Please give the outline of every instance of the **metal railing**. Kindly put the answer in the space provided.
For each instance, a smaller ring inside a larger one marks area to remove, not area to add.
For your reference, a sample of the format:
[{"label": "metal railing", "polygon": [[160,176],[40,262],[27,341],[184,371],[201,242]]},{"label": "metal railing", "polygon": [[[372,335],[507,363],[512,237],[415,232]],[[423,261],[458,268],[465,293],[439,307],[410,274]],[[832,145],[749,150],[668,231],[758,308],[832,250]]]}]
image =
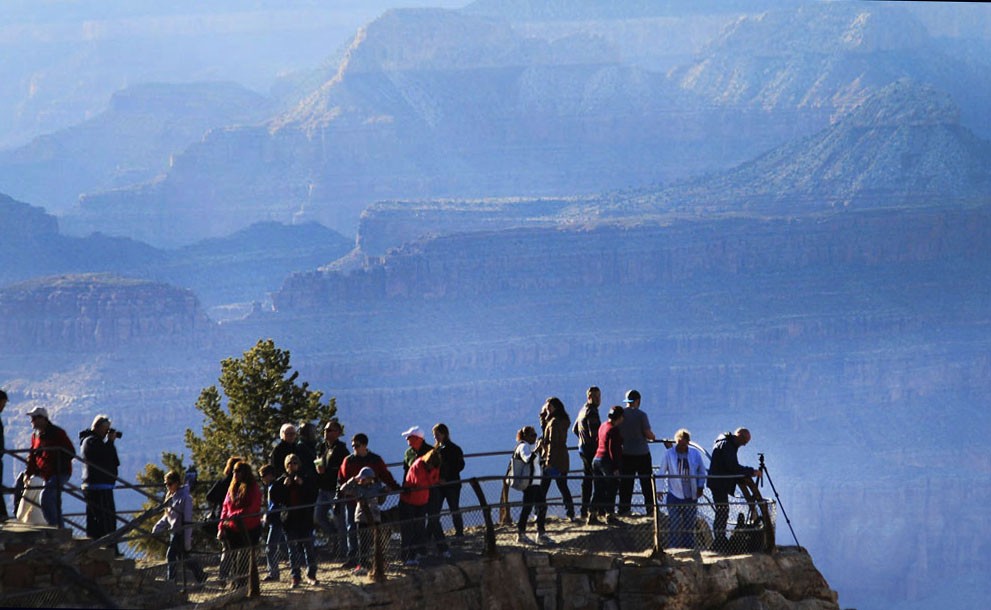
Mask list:
[{"label": "metal railing", "polygon": [[[362,582],[392,578],[426,566],[499,553],[500,549],[538,548],[559,553],[657,554],[676,547],[732,553],[771,552],[775,546],[776,502],[762,498],[755,484],[744,485],[744,498],[729,498],[726,543],[719,546],[711,531],[716,508],[708,494],[691,507],[687,521],[682,507],[667,506],[659,491],[671,477],[651,476],[651,489],[643,490],[636,479],[631,512],[600,524],[589,524],[568,514],[569,504],[576,515],[581,513],[581,476],[562,477],[571,502],[555,486],[538,478],[532,484],[547,486],[551,493],[538,499],[539,508],[546,511],[544,537],[538,539],[535,525],[528,520],[521,524],[529,536],[520,539],[520,516],[526,505],[520,492],[510,489],[504,474],[444,483],[437,489],[461,486],[460,497],[474,499],[454,512],[432,505],[427,515],[411,519],[401,518],[397,491],[386,494],[383,523],[370,526],[357,525],[360,559],[366,569],[357,570],[347,553],[347,533],[339,531],[327,537],[318,526],[312,538],[316,557],[318,588],[333,582]],[[287,591],[293,586],[290,576],[270,581],[267,546],[264,534],[259,543],[242,550],[226,549],[211,544],[194,549],[190,556],[208,573],[206,583],[198,583],[186,564],[176,565],[176,585],[191,603],[219,603],[242,596]],[[93,546],[115,546],[133,560],[144,578],[165,581],[169,563],[163,557],[140,550],[151,537],[165,544],[164,537],[152,534],[147,522],[161,513],[161,488],[135,485],[117,477],[120,487],[156,502],[155,509],[116,513],[115,518],[121,526],[112,534],[78,547],[73,553],[80,556]],[[271,556],[280,573],[291,573],[284,547],[276,545]],[[78,534],[85,534],[85,526],[77,522],[80,513],[62,514],[65,524]],[[18,604],[26,592],[6,591],[0,595],[0,605]],[[510,457],[512,450],[465,455],[466,460],[493,457]],[[406,565],[410,544],[417,544],[418,566]],[[67,481],[64,492],[83,501],[82,490]],[[402,539],[412,531],[418,536],[429,529],[430,535],[413,543]],[[197,523],[207,530],[218,525],[203,514]],[[342,510],[348,499],[339,499],[330,504],[330,510]],[[5,452],[26,463],[23,449]],[[646,498],[655,498],[651,512]],[[461,528],[455,528],[455,516],[459,517]],[[76,462],[85,462],[80,456],[71,456]]]}]

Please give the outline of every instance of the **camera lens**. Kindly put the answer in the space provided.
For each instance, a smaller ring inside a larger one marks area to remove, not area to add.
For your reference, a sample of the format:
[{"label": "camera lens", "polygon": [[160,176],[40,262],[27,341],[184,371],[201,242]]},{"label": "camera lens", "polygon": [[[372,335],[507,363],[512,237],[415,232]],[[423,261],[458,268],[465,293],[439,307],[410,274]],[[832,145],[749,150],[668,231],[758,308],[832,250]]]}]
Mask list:
[{"label": "camera lens", "polygon": [[121,431],[115,431],[115,435],[117,439],[118,439],[122,438],[123,434]]}]

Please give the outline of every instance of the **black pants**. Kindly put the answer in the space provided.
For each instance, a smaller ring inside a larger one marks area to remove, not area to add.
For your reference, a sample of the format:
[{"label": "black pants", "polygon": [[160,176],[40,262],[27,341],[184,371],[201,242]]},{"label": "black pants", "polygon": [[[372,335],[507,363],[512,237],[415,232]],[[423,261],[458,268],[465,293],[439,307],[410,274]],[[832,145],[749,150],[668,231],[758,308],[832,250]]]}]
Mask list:
[{"label": "black pants", "polygon": [[620,482],[619,489],[618,514],[624,514],[629,513],[633,494],[635,476],[639,477],[640,484],[643,497],[643,503],[648,515],[653,515],[655,500],[652,489],[652,465],[650,453],[641,455],[632,455],[624,454],[622,458],[621,473],[624,477]]},{"label": "black pants", "polygon": [[583,479],[581,483],[581,506],[580,511],[582,518],[591,512],[590,507],[592,506],[593,490],[593,478],[594,474],[593,463],[594,456],[587,456],[584,454],[580,454],[583,468]]},{"label": "black pants", "polygon": [[439,517],[444,499],[443,488],[435,487],[430,489],[430,495],[427,507],[427,516],[426,535],[427,543],[434,543],[438,552],[442,553],[448,550],[442,525]]},{"label": "black pants", "polygon": [[[3,488],[3,484],[2,475],[3,471],[2,460],[0,460],[0,521],[5,521],[9,519],[9,514],[7,509],[5,496],[2,492]],[[16,500],[14,508],[16,512]]]},{"label": "black pants", "polygon": [[464,528],[463,516],[460,511],[460,497],[463,485],[459,484],[451,484],[436,488],[440,496],[437,513],[443,508],[443,503],[446,501],[450,512],[456,536],[463,536]]},{"label": "black pants", "polygon": [[718,540],[726,538],[726,528],[728,520],[729,510],[729,492],[725,490],[714,490],[710,489],[712,495],[714,506],[713,537]]},{"label": "black pants", "polygon": [[185,536],[181,529],[170,534],[170,543],[167,549],[166,557],[168,562],[167,569],[167,578],[170,580],[176,580],[179,573],[178,568],[182,564],[192,572],[196,581],[201,583],[206,579],[206,575],[203,569],[195,559],[191,558],[185,548]]},{"label": "black pants", "polygon": [[83,491],[86,504],[86,530],[88,538],[97,539],[116,531],[116,511],[113,489],[87,489]]},{"label": "black pants", "polygon": [[539,482],[535,480],[523,491],[523,504],[517,525],[518,531],[522,533],[526,530],[526,524],[532,511],[536,506],[537,512],[537,529],[538,533],[543,533],[545,529],[546,508],[545,497],[543,487]]}]

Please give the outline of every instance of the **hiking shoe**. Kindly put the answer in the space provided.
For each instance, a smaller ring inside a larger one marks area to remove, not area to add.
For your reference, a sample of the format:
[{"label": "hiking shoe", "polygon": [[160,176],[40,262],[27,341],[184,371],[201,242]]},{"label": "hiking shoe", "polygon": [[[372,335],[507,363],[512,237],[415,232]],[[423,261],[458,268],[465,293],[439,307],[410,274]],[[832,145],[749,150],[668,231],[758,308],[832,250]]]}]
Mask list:
[{"label": "hiking shoe", "polygon": [[278,575],[276,575],[270,574],[263,578],[263,582],[278,582],[280,579]]},{"label": "hiking shoe", "polygon": [[353,574],[353,575],[357,577],[364,576],[368,574],[368,570],[363,566],[359,565],[354,569]]},{"label": "hiking shoe", "polygon": [[345,562],[341,564],[341,568],[346,569],[351,569],[355,568],[358,564],[358,560],[353,558],[348,558]]},{"label": "hiking shoe", "polygon": [[298,577],[293,577],[292,580],[291,584],[291,588],[297,588],[299,587],[301,583],[301,579]]},{"label": "hiking shoe", "polygon": [[530,545],[535,543],[523,532],[519,532],[517,535],[516,542],[520,544],[525,544]]},{"label": "hiking shoe", "polygon": [[601,521],[594,515],[589,515],[586,520],[586,525],[602,525],[602,521]]},{"label": "hiking shoe", "polygon": [[317,585],[318,581],[315,574],[310,574],[305,578],[307,584],[313,586]]},{"label": "hiking shoe", "polygon": [[619,518],[612,514],[606,515],[606,523],[610,525],[623,525],[623,522]]},{"label": "hiking shoe", "polygon": [[551,545],[555,542],[545,534],[542,532],[537,535],[536,542],[539,545]]}]

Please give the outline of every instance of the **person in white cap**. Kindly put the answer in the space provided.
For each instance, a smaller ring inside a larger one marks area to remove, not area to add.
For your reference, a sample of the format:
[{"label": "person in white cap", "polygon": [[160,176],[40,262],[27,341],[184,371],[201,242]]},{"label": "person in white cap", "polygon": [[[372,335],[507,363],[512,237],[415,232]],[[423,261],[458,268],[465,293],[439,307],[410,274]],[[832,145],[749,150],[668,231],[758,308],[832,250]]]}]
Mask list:
[{"label": "person in white cap", "polygon": [[413,426],[401,434],[406,440],[409,446],[405,453],[404,460],[404,476],[409,470],[414,461],[425,454],[434,447],[425,441],[425,432],[418,426]]},{"label": "person in white cap", "polygon": [[62,526],[61,503],[61,495],[62,487],[72,474],[72,459],[75,454],[75,448],[65,431],[51,422],[47,410],[42,407],[35,407],[26,414],[31,418],[33,430],[31,445],[26,472],[28,476],[41,477],[45,482],[40,496],[42,511],[48,525]]}]

